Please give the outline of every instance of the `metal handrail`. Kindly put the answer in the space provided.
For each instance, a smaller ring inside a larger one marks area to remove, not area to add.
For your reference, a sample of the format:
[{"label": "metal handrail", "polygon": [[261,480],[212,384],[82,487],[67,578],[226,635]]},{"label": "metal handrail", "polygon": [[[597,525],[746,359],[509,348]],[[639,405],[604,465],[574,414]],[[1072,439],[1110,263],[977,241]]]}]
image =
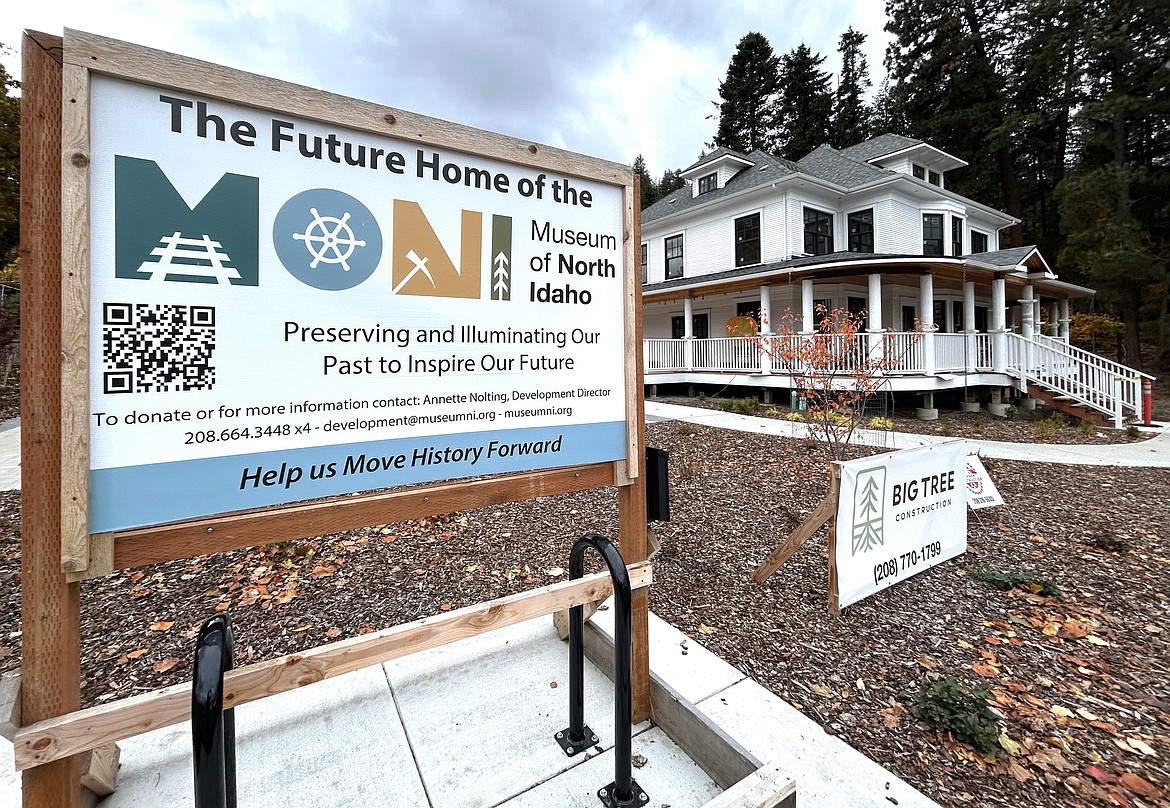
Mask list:
[{"label": "metal handrail", "polygon": [[199,633],[194,664],[191,712],[194,776],[195,808],[236,808],[236,771],[234,709],[223,710],[223,687],[224,673],[233,667],[234,642],[229,620],[226,615],[216,615],[205,622]]},{"label": "metal handrail", "polygon": [[[582,578],[584,551],[594,548],[606,563],[613,581],[615,610],[614,675],[615,697],[615,781],[598,790],[599,799],[609,808],[623,808],[646,805],[650,798],[632,777],[632,592],[627,568],[618,550],[607,538],[596,533],[587,533],[573,544],[569,564],[569,580]],[[555,735],[557,741],[568,756],[573,756],[598,743],[598,737],[584,722],[583,670],[584,666],[583,636],[584,632],[583,606],[579,605],[569,609],[569,680],[570,726]]]}]

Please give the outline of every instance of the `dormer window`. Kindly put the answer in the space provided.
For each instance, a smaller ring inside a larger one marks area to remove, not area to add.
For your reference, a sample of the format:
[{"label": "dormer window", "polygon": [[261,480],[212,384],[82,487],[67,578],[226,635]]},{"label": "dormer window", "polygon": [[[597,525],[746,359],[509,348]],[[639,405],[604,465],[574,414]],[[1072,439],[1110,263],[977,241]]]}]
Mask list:
[{"label": "dormer window", "polygon": [[929,183],[937,186],[941,186],[941,176],[939,172],[933,171],[929,171]]},{"label": "dormer window", "polygon": [[918,179],[922,180],[926,180],[926,170],[923,166],[916,164],[912,165],[913,176]]},{"label": "dormer window", "polygon": [[716,190],[717,186],[717,173],[711,173],[698,179],[698,193],[701,195]]}]

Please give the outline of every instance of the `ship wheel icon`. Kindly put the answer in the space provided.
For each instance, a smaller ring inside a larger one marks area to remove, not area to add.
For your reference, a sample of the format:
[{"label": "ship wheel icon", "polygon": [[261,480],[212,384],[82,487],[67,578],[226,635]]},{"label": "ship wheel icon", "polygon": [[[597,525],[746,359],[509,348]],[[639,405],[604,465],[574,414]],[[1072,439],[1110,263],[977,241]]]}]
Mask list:
[{"label": "ship wheel icon", "polygon": [[273,242],[281,262],[291,275],[307,285],[320,289],[334,291],[353,288],[371,276],[377,268],[382,256],[382,233],[374,215],[362,202],[350,195],[333,189],[319,188],[297,193],[280,207],[273,225]]},{"label": "ship wheel icon", "polygon": [[316,269],[321,261],[330,264],[340,264],[343,270],[347,272],[351,269],[348,260],[357,246],[365,247],[367,242],[355,238],[353,230],[347,223],[351,215],[347,210],[341,218],[320,215],[317,208],[313,207],[310,211],[313,217],[303,233],[294,233],[292,238],[304,242],[306,248],[313,257],[310,268]]}]

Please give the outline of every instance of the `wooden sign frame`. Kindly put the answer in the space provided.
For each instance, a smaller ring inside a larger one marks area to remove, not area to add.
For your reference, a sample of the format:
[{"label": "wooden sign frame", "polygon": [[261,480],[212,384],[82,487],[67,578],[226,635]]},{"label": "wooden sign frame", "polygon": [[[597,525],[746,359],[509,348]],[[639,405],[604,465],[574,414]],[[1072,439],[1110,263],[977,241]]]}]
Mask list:
[{"label": "wooden sign frame", "polygon": [[[86,750],[185,718],[190,704],[165,690],[80,711],[79,581],[130,567],[353,529],[357,527],[616,485],[621,549],[636,584],[633,603],[633,717],[636,723],[650,717],[647,592],[650,581],[643,463],[645,440],[641,352],[641,287],[632,267],[640,235],[636,176],[625,166],[86,33],[66,30],[64,38],[26,31],[23,42],[21,257],[22,261],[25,382],[22,386],[23,530],[21,726],[15,733],[17,767],[24,772],[24,806],[78,807],[81,769]],[[165,89],[179,90],[360,131],[609,184],[621,188],[626,456],[623,460],[348,496],[102,534],[88,530],[89,421],[89,79],[95,73]],[[417,632],[404,625],[236,671],[229,681],[244,683],[229,699],[235,704],[606,596],[608,582],[594,575],[430,618]]]}]

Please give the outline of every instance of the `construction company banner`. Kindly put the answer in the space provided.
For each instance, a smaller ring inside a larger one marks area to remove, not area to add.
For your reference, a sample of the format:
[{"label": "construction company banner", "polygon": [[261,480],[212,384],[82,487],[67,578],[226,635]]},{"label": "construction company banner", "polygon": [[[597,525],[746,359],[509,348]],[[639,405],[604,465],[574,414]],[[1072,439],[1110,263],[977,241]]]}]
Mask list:
[{"label": "construction company banner", "polygon": [[1004,505],[1004,501],[1001,495],[986,469],[977,455],[969,455],[966,462],[966,476],[967,504],[973,510]]},{"label": "construction company banner", "polygon": [[622,187],[594,182],[93,74],[90,91],[90,532],[103,532],[273,504],[428,481],[616,460],[626,456],[624,361]]},{"label": "construction company banner", "polygon": [[839,607],[851,604],[966,551],[967,536],[965,480],[967,455],[965,441],[959,440],[840,463],[841,477],[836,527],[836,548],[832,562],[836,566]]}]

